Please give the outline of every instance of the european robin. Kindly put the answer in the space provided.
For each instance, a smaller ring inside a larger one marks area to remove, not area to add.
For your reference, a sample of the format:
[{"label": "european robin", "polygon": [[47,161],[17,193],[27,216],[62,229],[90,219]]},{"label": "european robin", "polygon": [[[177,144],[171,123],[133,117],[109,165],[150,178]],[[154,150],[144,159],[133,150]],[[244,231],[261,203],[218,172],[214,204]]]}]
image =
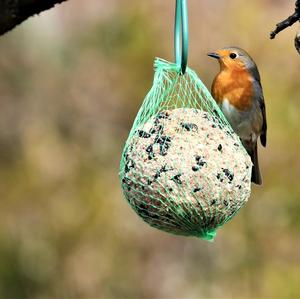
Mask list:
[{"label": "european robin", "polygon": [[259,72],[255,63],[246,51],[236,47],[227,47],[208,54],[208,56],[218,59],[220,66],[220,71],[215,78],[212,85],[212,96],[216,101],[235,132],[238,134],[244,146],[251,158],[253,163],[252,174],[252,182],[256,184],[262,184],[257,152],[257,141],[259,137],[262,144],[265,148],[267,140],[267,128],[266,111],[262,87]]}]

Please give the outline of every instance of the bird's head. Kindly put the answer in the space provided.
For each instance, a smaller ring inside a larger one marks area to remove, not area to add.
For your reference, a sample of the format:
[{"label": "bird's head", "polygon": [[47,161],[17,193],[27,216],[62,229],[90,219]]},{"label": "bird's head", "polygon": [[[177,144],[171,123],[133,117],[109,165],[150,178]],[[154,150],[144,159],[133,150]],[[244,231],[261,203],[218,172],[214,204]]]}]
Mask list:
[{"label": "bird's head", "polygon": [[247,52],[237,47],[226,47],[210,53],[208,53],[208,56],[218,59],[218,60],[220,64],[221,70],[226,70],[224,69],[239,71],[248,70],[254,67],[255,65],[254,61],[252,59]]}]

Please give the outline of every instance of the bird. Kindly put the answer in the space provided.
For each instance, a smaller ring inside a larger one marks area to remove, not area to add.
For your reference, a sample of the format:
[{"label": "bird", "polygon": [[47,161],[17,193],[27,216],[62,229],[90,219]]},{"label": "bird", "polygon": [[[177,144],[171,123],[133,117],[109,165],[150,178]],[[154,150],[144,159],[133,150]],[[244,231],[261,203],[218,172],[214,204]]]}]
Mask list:
[{"label": "bird", "polygon": [[266,147],[267,141],[267,124],[265,103],[260,75],[256,64],[249,54],[244,50],[238,47],[226,47],[207,54],[209,56],[218,60],[220,67],[220,71],[216,76],[212,84],[211,93],[217,103],[235,132],[239,137],[247,152],[250,156],[253,164],[252,171],[251,180],[254,184],[261,185],[262,181],[259,165],[257,145],[259,138],[263,147]]}]

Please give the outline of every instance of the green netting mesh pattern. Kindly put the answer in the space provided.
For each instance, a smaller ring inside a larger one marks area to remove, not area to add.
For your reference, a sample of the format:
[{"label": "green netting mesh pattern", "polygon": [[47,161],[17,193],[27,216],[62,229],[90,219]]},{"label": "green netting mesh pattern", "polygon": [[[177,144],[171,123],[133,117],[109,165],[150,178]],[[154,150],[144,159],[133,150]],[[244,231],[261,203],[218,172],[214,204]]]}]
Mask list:
[{"label": "green netting mesh pattern", "polygon": [[145,99],[137,115],[124,148],[120,165],[120,179],[124,194],[129,203],[139,216],[153,227],[175,234],[196,236],[208,240],[212,240],[216,233],[216,229],[231,219],[250,197],[251,161],[241,143],[207,89],[198,77],[195,72],[188,68],[184,76],[180,75],[180,66],[160,59],[156,59],[154,64],[155,70],[153,85]]}]

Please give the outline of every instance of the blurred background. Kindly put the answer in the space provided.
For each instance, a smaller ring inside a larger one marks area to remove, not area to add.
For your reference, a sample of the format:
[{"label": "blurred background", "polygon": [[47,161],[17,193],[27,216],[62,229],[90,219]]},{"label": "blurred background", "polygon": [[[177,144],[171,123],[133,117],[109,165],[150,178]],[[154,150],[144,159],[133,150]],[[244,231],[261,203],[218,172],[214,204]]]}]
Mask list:
[{"label": "blurred background", "polygon": [[205,56],[207,52],[224,46],[235,45],[247,49],[256,61],[260,69],[265,95],[269,128],[267,150],[260,147],[259,154],[264,183],[262,187],[254,187],[251,199],[235,218],[221,229],[213,243],[194,238],[178,237],[153,229],[140,220],[123,198],[118,179],[118,168],[123,145],[139,107],[152,82],[154,56],[173,60],[173,26],[175,1],[105,0],[71,0],[30,20],[0,38],[0,299],[95,299],[126,298],[159,299],[300,298],[300,158],[299,154],[300,140],[300,58],[293,46],[297,25],[284,31],[273,41],[269,40],[269,33],[277,22],[294,12],[294,1],[278,0],[211,0],[207,1],[189,0],[190,20],[190,67],[197,71],[204,83],[209,87],[218,70],[217,62]]}]

